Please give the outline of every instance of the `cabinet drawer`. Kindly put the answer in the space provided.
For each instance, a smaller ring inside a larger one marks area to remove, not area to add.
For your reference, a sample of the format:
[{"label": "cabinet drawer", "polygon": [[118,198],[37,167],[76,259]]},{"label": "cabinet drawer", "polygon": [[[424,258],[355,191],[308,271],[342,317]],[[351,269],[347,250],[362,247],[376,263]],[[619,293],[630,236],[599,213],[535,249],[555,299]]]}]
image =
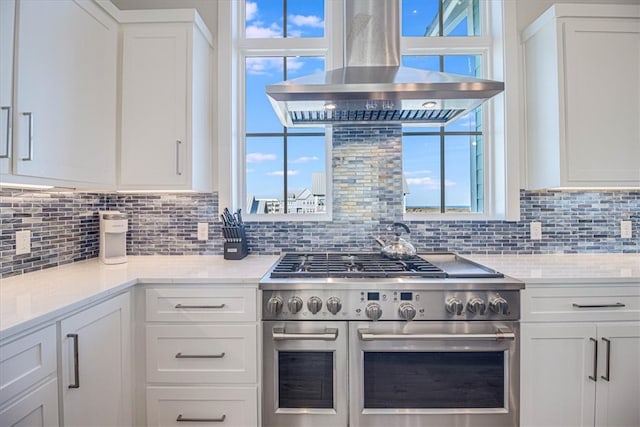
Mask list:
[{"label": "cabinet drawer", "polygon": [[257,321],[256,302],[256,288],[228,288],[208,287],[206,288],[151,288],[145,290],[146,306],[146,321],[186,322],[199,322],[220,321],[224,322],[239,321]]},{"label": "cabinet drawer", "polygon": [[597,286],[563,287],[531,287],[522,292],[522,321],[615,321],[640,320],[640,286],[622,286],[607,284]]},{"label": "cabinet drawer", "polygon": [[255,383],[257,379],[257,325],[148,325],[146,329],[147,369],[147,382],[192,383]]},{"label": "cabinet drawer", "polygon": [[22,337],[14,341],[5,344],[0,347],[0,405],[4,402],[56,371],[56,341],[55,324]]},{"label": "cabinet drawer", "polygon": [[[151,427],[160,426],[182,426],[192,424],[188,420],[198,419],[203,421],[196,423],[202,425],[218,425],[226,427],[257,427],[257,391],[256,387],[238,388],[207,388],[185,387],[147,387],[147,426]],[[210,423],[205,422],[210,419]]]},{"label": "cabinet drawer", "polygon": [[7,427],[51,427],[58,426],[58,399],[57,380],[54,378],[26,395],[6,408],[0,411],[0,426]]}]

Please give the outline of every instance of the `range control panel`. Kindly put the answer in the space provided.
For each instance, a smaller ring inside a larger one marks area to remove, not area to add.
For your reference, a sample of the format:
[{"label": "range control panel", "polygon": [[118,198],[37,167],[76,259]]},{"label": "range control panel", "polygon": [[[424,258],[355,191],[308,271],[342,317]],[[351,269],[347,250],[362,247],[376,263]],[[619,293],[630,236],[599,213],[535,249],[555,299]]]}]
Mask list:
[{"label": "range control panel", "polygon": [[492,291],[431,291],[409,290],[373,290],[369,291],[319,290],[266,290],[262,292],[262,320],[353,320],[370,321],[399,320],[403,321],[438,320],[518,320],[520,316],[520,293],[516,290]]}]

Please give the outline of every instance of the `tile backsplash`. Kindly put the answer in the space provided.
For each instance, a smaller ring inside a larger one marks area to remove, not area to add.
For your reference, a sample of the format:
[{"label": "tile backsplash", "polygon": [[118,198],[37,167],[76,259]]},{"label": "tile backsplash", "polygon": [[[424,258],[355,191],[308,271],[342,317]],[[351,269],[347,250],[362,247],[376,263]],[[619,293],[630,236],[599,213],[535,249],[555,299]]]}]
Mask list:
[{"label": "tile backsplash", "polygon": [[[127,237],[127,250],[130,255],[169,254],[222,254],[221,222],[217,219],[218,203],[217,193],[135,194],[64,193],[8,190],[0,190],[0,277],[7,277],[98,256],[99,210],[119,210],[128,214],[129,230]],[[408,221],[411,231],[410,239],[419,251],[456,251],[462,253],[499,254],[640,252],[640,190],[598,191],[527,191],[521,190],[521,221]],[[277,254],[283,251],[374,250],[378,248],[371,236],[385,233],[384,228],[389,222],[384,216],[357,219],[345,214],[342,218],[336,209],[333,222],[277,222],[247,223],[250,252],[261,254]],[[27,229],[32,231],[32,253],[15,256],[15,231]],[[529,224],[532,220],[542,222],[543,239],[529,240]],[[630,240],[619,238],[621,220],[632,220],[634,234]],[[197,222],[209,222],[209,240],[205,242],[197,240]]]},{"label": "tile backsplash", "polygon": [[[222,254],[223,243],[218,212],[218,193],[175,193],[105,194],[0,189],[0,277],[6,277],[99,256],[99,210],[120,210],[128,215],[127,253],[131,255],[167,254]],[[499,221],[405,221],[411,228],[410,240],[420,252],[449,251],[464,253],[499,254],[640,252],[640,189],[608,191],[520,191],[521,220],[517,222]],[[400,127],[379,128],[333,127],[333,218],[331,222],[303,221],[247,222],[247,233],[251,254],[278,254],[284,251],[370,251],[379,249],[372,236],[386,234],[386,226],[402,219],[402,180],[398,178],[402,165]],[[32,233],[32,253],[15,256],[15,231],[29,229]],[[529,223],[533,221],[541,221],[543,237],[540,241],[529,239]],[[619,238],[621,220],[632,220],[633,234],[631,239]],[[197,241],[197,222],[209,223],[209,240]]]}]

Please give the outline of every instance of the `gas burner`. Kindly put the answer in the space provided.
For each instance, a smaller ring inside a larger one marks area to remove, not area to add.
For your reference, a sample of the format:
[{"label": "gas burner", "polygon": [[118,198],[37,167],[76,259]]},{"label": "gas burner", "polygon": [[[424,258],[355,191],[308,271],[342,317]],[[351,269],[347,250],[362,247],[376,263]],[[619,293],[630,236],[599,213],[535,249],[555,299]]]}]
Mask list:
[{"label": "gas burner", "polygon": [[271,272],[270,278],[329,278],[333,277],[340,278],[380,278],[413,277],[440,278],[446,277],[446,273],[440,268],[417,255],[406,260],[392,260],[384,257],[378,253],[352,253],[348,254],[332,253],[316,253],[302,254],[290,253],[284,255]]}]

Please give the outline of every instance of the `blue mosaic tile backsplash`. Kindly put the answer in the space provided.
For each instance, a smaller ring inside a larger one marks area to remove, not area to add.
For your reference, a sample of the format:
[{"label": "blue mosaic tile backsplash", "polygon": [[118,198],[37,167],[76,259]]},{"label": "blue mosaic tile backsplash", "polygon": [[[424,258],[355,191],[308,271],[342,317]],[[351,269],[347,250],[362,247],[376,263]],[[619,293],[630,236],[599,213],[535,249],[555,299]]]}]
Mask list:
[{"label": "blue mosaic tile backsplash", "polygon": [[[128,214],[130,231],[127,236],[127,250],[130,255],[165,254],[222,254],[223,241],[218,213],[218,198],[216,193],[101,194],[36,191],[1,189],[0,194],[0,277],[7,277],[98,256],[99,210],[119,210]],[[640,252],[640,189],[608,191],[520,191],[521,220],[517,222],[495,221],[405,221],[411,228],[410,240],[420,252],[451,251],[462,253],[503,254]],[[286,251],[370,251],[379,249],[372,236],[386,233],[386,225],[402,219],[402,182],[398,178],[401,167],[401,137],[399,127],[379,128],[335,127],[333,133],[333,221],[272,222],[246,223],[250,253],[277,254]],[[15,230],[32,230],[32,253],[15,256]],[[543,240],[529,240],[529,224],[532,220],[542,222]],[[621,220],[632,220],[633,234],[631,239],[619,238]],[[205,242],[196,239],[198,222],[209,222],[209,240]]]}]

